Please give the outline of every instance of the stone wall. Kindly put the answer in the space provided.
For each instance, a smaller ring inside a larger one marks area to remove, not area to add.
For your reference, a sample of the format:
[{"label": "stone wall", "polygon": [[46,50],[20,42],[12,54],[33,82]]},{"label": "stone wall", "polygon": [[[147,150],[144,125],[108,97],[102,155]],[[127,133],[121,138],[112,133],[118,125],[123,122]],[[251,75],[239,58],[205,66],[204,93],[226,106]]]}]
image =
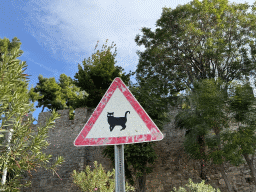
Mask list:
[{"label": "stone wall", "polygon": [[[71,175],[74,169],[79,172],[85,169],[86,165],[90,165],[94,169],[93,162],[96,161],[102,165],[105,171],[112,171],[114,167],[112,167],[110,159],[104,158],[101,152],[106,146],[74,147],[73,142],[91,115],[94,110],[87,110],[87,108],[79,108],[75,110],[75,115],[74,120],[69,120],[68,110],[61,110],[57,111],[61,116],[59,119],[55,120],[55,127],[49,130],[49,132],[47,140],[50,144],[46,150],[46,154],[52,154],[54,160],[58,156],[62,156],[65,158],[65,162],[61,165],[57,171],[61,179],[50,171],[46,171],[40,168],[37,172],[32,172],[32,178],[28,175],[23,181],[32,180],[32,187],[21,190],[28,192],[32,191],[37,192],[80,191],[73,183]],[[190,160],[184,152],[182,145],[184,140],[185,130],[174,129],[174,117],[180,109],[178,108],[170,108],[170,113],[172,121],[164,126],[164,130],[162,132],[164,135],[164,139],[160,141],[156,141],[154,148],[158,156],[158,158],[153,166],[153,173],[147,175],[146,186],[148,192],[169,192],[173,190],[173,187],[186,186],[190,177],[195,182],[202,182],[199,176],[200,172],[200,165],[198,161]],[[238,192],[256,192],[256,186],[250,182],[250,171],[247,164],[236,167],[226,164],[225,169],[232,186],[234,186]],[[207,174],[210,180],[205,183],[211,185],[215,188],[219,188],[223,192],[227,191],[224,181],[217,167],[210,168],[206,162]],[[49,112],[44,112],[39,114],[37,126],[36,124],[31,127],[36,128],[40,124],[44,124],[46,120],[52,114]]]}]

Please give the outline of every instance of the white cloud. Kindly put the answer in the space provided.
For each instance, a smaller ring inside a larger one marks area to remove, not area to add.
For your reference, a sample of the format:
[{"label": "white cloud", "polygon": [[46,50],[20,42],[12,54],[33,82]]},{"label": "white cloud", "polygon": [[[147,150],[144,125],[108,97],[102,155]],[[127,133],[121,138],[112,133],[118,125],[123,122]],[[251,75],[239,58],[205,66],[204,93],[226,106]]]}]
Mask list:
[{"label": "white cloud", "polygon": [[[122,58],[127,57],[132,59],[138,57],[135,52],[138,50],[144,50],[143,46],[140,47],[136,46],[134,39],[137,34],[141,34],[140,29],[143,27],[148,27],[155,28],[155,21],[160,18],[162,11],[162,7],[171,5],[170,1],[128,1],[55,1],[34,1],[27,2],[27,7],[24,9],[28,12],[29,17],[25,19],[31,33],[38,41],[42,45],[56,58],[62,58],[69,63],[71,62],[75,64],[90,56],[98,40],[100,41],[98,47],[101,51],[102,44],[109,38],[108,45],[109,47],[114,40],[117,48],[117,57],[118,65],[123,67],[130,66],[131,70],[135,70],[136,64],[139,62],[132,63],[128,60],[123,60]],[[85,56],[85,53],[90,54]]]},{"label": "white cloud", "polygon": [[[163,7],[171,7],[173,10],[178,4],[182,5],[189,2],[188,0],[178,1],[140,0],[120,1],[122,0],[110,1],[95,0],[97,1],[67,0],[58,1],[54,0],[34,0],[28,2],[25,9],[28,13],[28,17],[24,19],[31,33],[44,48],[48,50],[52,57],[58,60],[62,59],[66,62],[65,70],[77,70],[77,63],[81,63],[84,58],[90,57],[98,40],[100,45],[96,48],[101,50],[102,44],[109,38],[108,45],[109,47],[114,40],[117,48],[117,65],[122,66],[127,71],[131,70],[134,71],[138,62],[137,50],[143,51],[145,46],[137,47],[134,39],[137,34],[143,35],[140,30],[143,27],[148,27],[155,31],[155,23],[161,16]],[[240,3],[245,3],[241,1],[234,1]]]}]

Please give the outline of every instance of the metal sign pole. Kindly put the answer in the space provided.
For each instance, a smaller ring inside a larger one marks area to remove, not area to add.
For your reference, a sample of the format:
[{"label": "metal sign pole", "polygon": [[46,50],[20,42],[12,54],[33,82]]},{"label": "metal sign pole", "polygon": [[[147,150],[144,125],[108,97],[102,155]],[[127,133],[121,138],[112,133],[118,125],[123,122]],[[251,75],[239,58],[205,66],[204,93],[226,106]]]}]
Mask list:
[{"label": "metal sign pole", "polygon": [[115,192],[125,192],[125,178],[124,161],[124,145],[122,144],[120,145],[115,145]]}]

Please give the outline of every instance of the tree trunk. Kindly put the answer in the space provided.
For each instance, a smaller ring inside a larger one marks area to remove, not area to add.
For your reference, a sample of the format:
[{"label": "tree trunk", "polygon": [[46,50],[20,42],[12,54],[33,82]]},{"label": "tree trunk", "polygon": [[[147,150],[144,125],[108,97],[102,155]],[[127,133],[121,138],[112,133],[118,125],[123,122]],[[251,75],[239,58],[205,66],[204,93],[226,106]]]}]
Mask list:
[{"label": "tree trunk", "polygon": [[206,176],[205,167],[205,162],[202,158],[201,163],[201,172],[200,177],[202,180],[206,180]]},{"label": "tree trunk", "polygon": [[143,176],[139,177],[138,180],[138,185],[139,189],[136,191],[141,192],[146,192],[146,171],[144,168]]},{"label": "tree trunk", "polygon": [[248,164],[251,171],[252,180],[253,180],[255,186],[256,184],[256,172],[253,161],[254,159],[253,160],[254,155],[252,155],[251,161],[249,158],[248,154],[243,154],[244,157],[247,163]]},{"label": "tree trunk", "polygon": [[[205,141],[205,137],[204,136],[200,136],[198,140],[198,144],[199,143],[201,147],[200,148],[200,152],[203,157],[206,153]],[[206,160],[204,158],[200,160],[201,166],[201,172],[200,177],[202,180],[206,180],[206,176],[205,167]]]},{"label": "tree trunk", "polygon": [[41,112],[43,112],[45,107],[44,105]]},{"label": "tree trunk", "polygon": [[220,170],[223,178],[225,182],[229,192],[233,192],[232,188],[229,181],[228,182],[228,178],[225,172],[223,164],[220,165]]}]

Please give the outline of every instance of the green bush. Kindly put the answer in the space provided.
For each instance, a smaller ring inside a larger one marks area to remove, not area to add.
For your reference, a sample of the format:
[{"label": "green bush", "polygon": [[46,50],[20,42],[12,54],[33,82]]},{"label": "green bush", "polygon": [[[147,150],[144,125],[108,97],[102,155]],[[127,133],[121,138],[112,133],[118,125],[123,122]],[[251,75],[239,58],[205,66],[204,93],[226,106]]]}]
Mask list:
[{"label": "green bush", "polygon": [[220,191],[218,188],[217,190],[215,189],[210,185],[205,185],[204,182],[205,182],[204,179],[201,183],[197,184],[193,183],[191,179],[189,179],[189,184],[185,185],[190,189],[187,191],[185,188],[181,187],[180,187],[178,191],[176,191],[176,189],[174,186],[174,192],[216,192],[220,192]]},{"label": "green bush", "polygon": [[[105,171],[103,169],[101,163],[99,167],[97,167],[97,161],[94,162],[95,169],[91,172],[89,167],[87,164],[86,169],[86,173],[82,171],[81,173],[77,173],[75,169],[72,175],[73,179],[73,182],[85,192],[93,192],[97,191],[108,192],[114,192],[115,188],[115,169],[113,169],[113,172],[108,171],[106,175]],[[135,188],[131,186],[130,187],[126,181],[126,188],[125,186],[126,191],[135,191]],[[112,179],[109,177],[113,176],[113,178]]]}]

